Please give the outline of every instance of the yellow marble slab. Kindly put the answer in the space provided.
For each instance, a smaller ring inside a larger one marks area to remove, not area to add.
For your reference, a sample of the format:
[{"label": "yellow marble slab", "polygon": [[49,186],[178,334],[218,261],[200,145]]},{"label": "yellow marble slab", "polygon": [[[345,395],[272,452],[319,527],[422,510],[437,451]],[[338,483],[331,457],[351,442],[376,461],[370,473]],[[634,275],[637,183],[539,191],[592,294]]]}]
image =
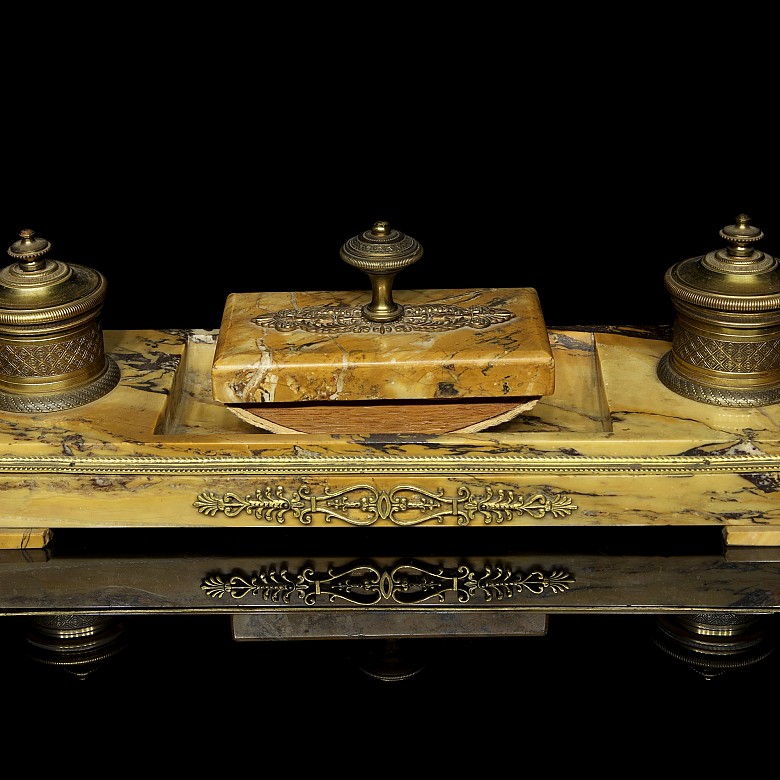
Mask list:
[{"label": "yellow marble slab", "polygon": [[370,300],[365,291],[265,293],[233,293],[227,298],[212,371],[214,399],[227,404],[258,404],[335,401],[358,402],[404,399],[447,400],[543,396],[554,390],[554,363],[537,293],[533,288],[495,289],[473,290],[397,290],[394,300],[405,307],[401,320],[383,324],[373,323],[360,316],[360,306]]},{"label": "yellow marble slab", "polygon": [[727,544],[734,546],[742,546],[751,547],[755,546],[776,547],[780,545],[780,527],[729,527],[727,526],[724,531],[724,537]]},{"label": "yellow marble slab", "polygon": [[15,550],[31,548],[35,549],[44,547],[49,544],[52,538],[52,532],[49,528],[0,529],[0,550]]},{"label": "yellow marble slab", "polygon": [[59,412],[31,414],[4,413],[0,420],[0,529],[52,529],[72,527],[261,527],[265,528],[450,527],[466,534],[469,527],[511,528],[549,526],[716,526],[731,544],[776,545],[780,528],[780,405],[732,412],[673,395],[655,376],[655,366],[671,344],[648,333],[549,330],[547,334],[555,365],[555,389],[530,411],[494,428],[476,433],[437,435],[284,435],[267,433],[239,419],[212,394],[212,371],[219,331],[107,331],[106,348],[121,370],[118,387],[91,404]]}]

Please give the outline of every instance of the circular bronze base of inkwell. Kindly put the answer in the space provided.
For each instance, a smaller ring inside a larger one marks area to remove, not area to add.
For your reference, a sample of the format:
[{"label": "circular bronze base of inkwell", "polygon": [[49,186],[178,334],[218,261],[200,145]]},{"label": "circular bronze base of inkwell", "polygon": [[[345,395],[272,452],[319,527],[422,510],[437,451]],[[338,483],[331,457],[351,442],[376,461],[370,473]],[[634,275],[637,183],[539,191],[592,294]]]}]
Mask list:
[{"label": "circular bronze base of inkwell", "polygon": [[420,650],[422,639],[394,639],[362,640],[369,643],[368,648],[363,650],[357,661],[360,671],[370,677],[383,682],[398,682],[407,680],[417,675],[426,667],[427,655]]},{"label": "circular bronze base of inkwell", "polygon": [[0,391],[0,410],[29,414],[48,412],[61,411],[88,404],[102,397],[114,388],[121,378],[120,369],[111,357],[105,355],[103,371],[87,385],[73,389],[55,392],[18,394]]},{"label": "circular bronze base of inkwell", "polygon": [[657,369],[658,378],[670,389],[679,395],[699,402],[726,407],[758,407],[780,402],[780,274],[777,260],[754,247],[764,233],[749,224],[750,218],[742,213],[733,224],[722,229],[720,235],[727,243],[726,248],[680,262],[668,269],[664,280],[676,311],[672,349],[660,359]]},{"label": "circular bronze base of inkwell", "polygon": [[28,618],[25,636],[28,647],[28,654],[32,661],[72,675],[81,679],[96,671],[126,648],[125,621],[111,616],[67,614],[63,615]]},{"label": "circular bronze base of inkwell", "polygon": [[18,240],[7,251],[17,262],[0,270],[0,410],[25,413],[60,411],[95,401],[113,389],[120,381],[120,371],[114,360],[105,354],[100,318],[106,293],[106,281],[102,274],[84,266],[46,258],[51,243],[35,236],[33,230],[22,230]]},{"label": "circular bronze base of inkwell", "polygon": [[679,616],[671,615],[657,617],[653,643],[664,653],[707,679],[711,679],[732,671],[752,666],[768,657],[775,650],[775,640],[768,617],[762,616],[712,612]]}]

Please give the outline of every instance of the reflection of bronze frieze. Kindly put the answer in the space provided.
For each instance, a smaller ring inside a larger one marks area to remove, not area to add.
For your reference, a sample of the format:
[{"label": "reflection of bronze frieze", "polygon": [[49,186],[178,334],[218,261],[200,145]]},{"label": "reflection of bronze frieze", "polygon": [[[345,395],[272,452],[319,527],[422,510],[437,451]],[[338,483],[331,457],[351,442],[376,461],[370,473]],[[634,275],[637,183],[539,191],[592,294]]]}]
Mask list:
[{"label": "reflection of bronze frieze", "polygon": [[402,316],[397,320],[390,322],[372,322],[364,317],[360,306],[336,305],[325,305],[282,310],[253,318],[251,322],[264,327],[270,327],[282,333],[299,330],[324,334],[378,332],[413,332],[448,331],[463,328],[482,329],[511,320],[514,316],[510,311],[490,306],[478,305],[467,307],[448,305],[431,304],[404,307]]},{"label": "reflection of bronze frieze", "polygon": [[252,515],[257,519],[284,525],[288,518],[297,520],[301,525],[309,525],[316,514],[323,515],[326,522],[337,520],[356,526],[370,526],[381,520],[399,526],[412,526],[434,521],[442,524],[447,517],[456,518],[458,525],[468,525],[473,521],[480,521],[486,525],[510,521],[523,514],[539,519],[549,515],[556,517],[567,516],[578,507],[564,494],[548,495],[541,492],[518,497],[512,490],[499,490],[495,492],[488,486],[480,496],[465,486],[459,487],[455,496],[445,496],[442,489],[432,492],[418,487],[402,485],[389,490],[380,490],[371,485],[360,484],[336,490],[325,488],[322,494],[314,495],[309,487],[304,485],[296,490],[288,491],[281,485],[258,488],[253,496],[242,497],[234,493],[217,494],[213,492],[200,493],[193,505],[201,513],[212,517],[219,513],[233,518],[243,513]]},{"label": "reflection of bronze frieze", "polygon": [[319,572],[309,565],[302,567],[296,574],[283,567],[271,567],[256,574],[212,575],[201,584],[201,589],[211,598],[242,600],[258,599],[264,602],[284,604],[300,601],[305,606],[342,601],[364,606],[386,602],[402,605],[420,604],[432,599],[445,604],[448,592],[459,603],[464,604],[479,598],[485,602],[500,601],[524,593],[535,595],[559,593],[568,590],[575,580],[568,572],[556,570],[548,574],[537,570],[525,573],[512,571],[511,567],[502,565],[487,565],[479,572],[466,563],[452,569],[416,561],[407,561],[385,568],[370,562],[359,562]]}]

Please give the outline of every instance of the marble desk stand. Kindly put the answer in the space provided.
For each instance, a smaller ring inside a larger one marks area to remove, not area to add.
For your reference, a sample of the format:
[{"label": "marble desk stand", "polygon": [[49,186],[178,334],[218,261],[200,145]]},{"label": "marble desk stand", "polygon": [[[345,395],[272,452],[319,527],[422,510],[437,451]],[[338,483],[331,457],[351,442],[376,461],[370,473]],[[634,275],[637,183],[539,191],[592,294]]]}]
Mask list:
[{"label": "marble desk stand", "polygon": [[527,412],[483,432],[441,434],[270,434],[238,417],[213,397],[211,371],[219,332],[195,330],[105,332],[106,350],[121,368],[119,386],[93,403],[57,413],[5,413],[0,421],[0,543],[7,548],[42,547],[61,528],[228,528],[299,529],[304,536],[311,528],[451,528],[468,536],[470,528],[487,528],[499,535],[512,528],[717,526],[728,546],[770,547],[780,545],[780,408],[724,409],[685,399],[668,390],[656,377],[656,366],[671,344],[661,333],[625,328],[586,330],[550,328],[547,335],[555,364],[555,390]]}]

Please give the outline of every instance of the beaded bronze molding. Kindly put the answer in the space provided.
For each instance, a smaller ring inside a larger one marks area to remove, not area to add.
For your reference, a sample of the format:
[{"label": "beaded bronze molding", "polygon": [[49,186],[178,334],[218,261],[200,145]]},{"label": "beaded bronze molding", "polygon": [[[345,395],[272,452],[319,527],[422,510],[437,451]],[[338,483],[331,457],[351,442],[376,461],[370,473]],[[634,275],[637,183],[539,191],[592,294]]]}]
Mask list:
[{"label": "beaded bronze molding", "polygon": [[308,332],[327,334],[379,332],[383,334],[393,332],[417,332],[448,331],[463,328],[483,329],[509,320],[515,317],[510,311],[490,306],[478,305],[469,307],[435,304],[404,307],[402,316],[393,322],[374,322],[366,319],[360,306],[336,305],[331,304],[297,309],[285,309],[251,319],[254,324],[284,332],[300,330]]},{"label": "beaded bronze molding", "polygon": [[673,366],[671,350],[661,358],[657,367],[657,376],[671,390],[684,397],[700,402],[724,407],[746,408],[776,404],[780,399],[780,388],[773,386],[764,389],[747,386],[743,388],[724,388],[708,385],[688,378],[680,374]]},{"label": "beaded bronze molding", "polygon": [[[468,454],[466,446],[456,454],[433,455],[393,454],[382,456],[300,452],[292,455],[266,456],[106,456],[91,457],[77,454],[75,447],[72,454],[30,456],[0,455],[0,473],[91,475],[129,474],[195,476],[285,476],[393,474],[436,476],[457,476],[465,474],[516,475],[542,474],[553,476],[580,474],[624,475],[708,475],[726,473],[744,475],[767,474],[780,481],[780,455],[765,454],[753,446],[751,454],[740,454],[750,442],[729,446],[727,455],[720,451],[691,450],[689,454],[669,456],[595,456],[572,454],[539,455],[495,453],[478,455]],[[337,439],[330,444],[336,449],[340,444]],[[397,444],[404,444],[400,436]]]},{"label": "beaded bronze molding", "polygon": [[29,393],[25,394],[0,392],[0,410],[31,414],[46,412],[61,411],[88,404],[102,397],[113,389],[120,382],[121,374],[118,364],[110,357],[106,355],[104,372],[87,384],[54,393]]},{"label": "beaded bronze molding", "polygon": [[541,492],[519,497],[511,490],[493,490],[487,486],[481,495],[464,486],[459,487],[455,496],[446,496],[441,488],[434,492],[410,485],[401,485],[388,490],[380,490],[370,484],[360,484],[340,489],[327,489],[316,496],[306,484],[288,492],[282,485],[258,487],[254,495],[243,497],[231,492],[220,495],[210,491],[200,493],[193,505],[201,513],[214,518],[220,512],[230,519],[244,513],[270,523],[284,524],[289,517],[302,525],[311,525],[314,514],[324,515],[325,522],[341,521],[353,526],[371,526],[380,521],[399,526],[414,526],[434,521],[442,524],[447,517],[457,518],[457,525],[465,526],[478,519],[485,525],[507,523],[523,513],[540,520],[546,516],[564,517],[579,508],[564,494],[549,495]]},{"label": "beaded bronze molding", "polygon": [[297,600],[304,606],[313,606],[323,602],[331,604],[341,601],[354,605],[369,606],[381,603],[404,605],[422,604],[432,599],[444,604],[448,593],[453,594],[457,603],[464,604],[478,598],[487,603],[509,599],[522,593],[534,595],[562,593],[575,584],[575,578],[564,570],[555,570],[547,574],[542,571],[516,572],[503,564],[487,565],[479,572],[467,564],[447,568],[411,560],[398,562],[389,567],[382,567],[371,561],[353,563],[319,572],[309,565],[303,566],[295,574],[282,566],[272,566],[255,574],[212,575],[202,582],[201,587],[205,595],[215,599],[256,600],[272,604],[288,605]]}]

